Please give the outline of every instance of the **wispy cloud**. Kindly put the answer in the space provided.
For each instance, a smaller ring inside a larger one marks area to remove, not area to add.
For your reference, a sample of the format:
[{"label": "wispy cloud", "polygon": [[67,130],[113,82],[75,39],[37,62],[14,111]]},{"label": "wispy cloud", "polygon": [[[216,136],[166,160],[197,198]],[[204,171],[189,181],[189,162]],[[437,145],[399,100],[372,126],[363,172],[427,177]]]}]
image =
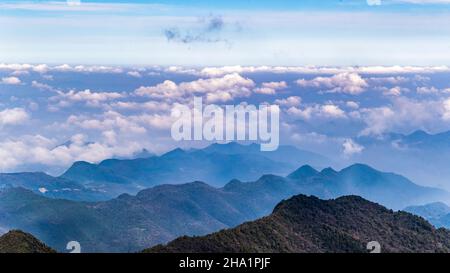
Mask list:
[{"label": "wispy cloud", "polygon": [[221,37],[221,33],[225,27],[225,23],[222,17],[218,16],[211,16],[207,18],[200,18],[199,22],[201,26],[197,29],[181,29],[177,27],[168,28],[164,30],[164,34],[167,40],[171,42],[180,42],[185,44],[199,42],[213,43],[226,41]]}]

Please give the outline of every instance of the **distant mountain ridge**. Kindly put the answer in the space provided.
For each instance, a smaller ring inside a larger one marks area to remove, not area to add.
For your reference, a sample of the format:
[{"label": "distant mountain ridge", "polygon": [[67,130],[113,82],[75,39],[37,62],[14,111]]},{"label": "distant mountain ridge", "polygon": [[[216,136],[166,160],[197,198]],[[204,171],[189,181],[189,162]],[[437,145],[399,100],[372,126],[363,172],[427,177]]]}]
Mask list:
[{"label": "distant mountain ridge", "polygon": [[165,245],[159,245],[143,251],[157,253],[279,253],[315,253],[330,252],[367,253],[367,243],[374,241],[380,243],[382,252],[450,252],[450,231],[442,229],[437,230],[421,218],[405,212],[395,212],[356,196],[347,196],[328,201],[302,195],[298,195],[278,204],[271,215],[252,222],[245,223],[235,228],[221,231],[201,237],[181,237]]},{"label": "distant mountain ridge", "polygon": [[347,195],[357,195],[372,201],[380,203],[392,209],[401,209],[409,205],[426,203],[429,200],[450,200],[450,196],[448,192],[438,189],[416,185],[405,177],[392,173],[380,172],[369,166],[362,164],[354,164],[338,172],[330,168],[326,168],[319,172],[309,166],[303,166],[288,176],[290,178],[301,177],[302,193],[313,195],[326,199]]},{"label": "distant mountain ridge", "polygon": [[358,194],[368,199],[396,209],[411,205],[437,201],[448,197],[448,193],[436,189],[421,187],[398,175],[380,172],[364,165],[355,164],[338,172],[327,167],[320,172],[309,166],[303,166],[286,177],[271,175],[265,175],[253,182],[244,182],[234,179],[221,188],[216,188],[202,182],[173,185],[161,185],[140,191],[137,195],[123,194],[109,201],[87,203],[45,198],[30,191],[18,188],[6,189],[0,192],[0,227],[7,229],[21,229],[33,234],[55,249],[63,250],[67,242],[74,239],[80,242],[85,251],[100,252],[124,252],[137,251],[153,245],[167,242],[183,235],[204,235],[221,229],[233,227],[246,221],[253,220],[269,214],[279,201],[301,193],[316,196],[325,199],[334,198],[345,195]]},{"label": "distant mountain ridge", "polygon": [[178,184],[193,181],[206,181],[215,186],[222,186],[232,179],[238,179],[244,181],[252,181],[266,173],[285,175],[300,164],[310,164],[314,166],[329,166],[331,161],[323,156],[307,151],[300,150],[291,146],[280,146],[277,151],[269,152],[261,152],[258,144],[244,145],[232,142],[227,144],[213,144],[202,149],[183,150],[178,148],[160,156],[127,160],[109,159],[96,164],[84,162],[76,162],[60,177],[79,182],[89,188],[105,191],[112,191],[117,195],[124,192],[134,194],[144,188],[162,184]]},{"label": "distant mountain ridge", "polygon": [[449,190],[448,181],[450,174],[450,168],[447,167],[450,160],[450,131],[433,134],[422,130],[418,130],[408,134],[390,133],[375,137],[371,136],[360,136],[354,140],[365,148],[362,152],[352,157],[352,160],[372,166],[376,168],[390,171],[404,175],[417,183],[424,185],[431,185]]},{"label": "distant mountain ridge", "polygon": [[[41,172],[0,173],[0,188],[21,187],[31,190],[37,194],[52,198],[59,198],[77,201],[101,201],[114,198],[123,193],[135,194],[143,189],[162,184],[179,184],[194,181],[206,181],[216,186],[222,186],[227,182],[235,178],[245,181],[255,180],[264,173],[270,173],[284,175],[288,173],[299,164],[312,164],[316,166],[327,166],[330,161],[326,158],[314,153],[297,149],[291,146],[280,146],[279,151],[269,152],[261,152],[258,144],[244,145],[233,142],[226,144],[213,144],[202,149],[183,150],[178,148],[159,156],[155,156],[144,149],[132,159],[107,159],[98,164],[94,164],[82,161],[76,162],[60,177],[54,177]],[[70,141],[61,145],[71,145]]]}]

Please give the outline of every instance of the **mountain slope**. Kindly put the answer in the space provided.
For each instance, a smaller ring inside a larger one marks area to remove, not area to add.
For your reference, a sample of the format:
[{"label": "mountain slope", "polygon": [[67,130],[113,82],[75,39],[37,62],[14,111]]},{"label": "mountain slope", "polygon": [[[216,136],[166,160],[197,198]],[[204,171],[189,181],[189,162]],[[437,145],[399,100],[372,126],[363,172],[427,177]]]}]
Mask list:
[{"label": "mountain slope", "polygon": [[410,206],[405,208],[404,210],[411,213],[418,215],[426,219],[436,219],[444,216],[450,213],[450,207],[445,204],[441,202],[434,202],[436,203],[432,203],[420,206]]},{"label": "mountain slope", "polygon": [[109,233],[110,228],[104,218],[91,208],[94,203],[85,203],[59,199],[53,199],[38,195],[29,190],[21,188],[11,188],[0,191],[0,225],[8,230],[19,229],[34,235],[45,243],[53,248],[61,251],[65,250],[66,244],[73,240],[87,242],[96,241],[100,248],[104,247],[103,240],[112,240],[116,235]]},{"label": "mountain slope", "polygon": [[90,190],[78,183],[67,179],[61,178],[53,177],[44,173],[38,172],[30,173],[32,172],[27,172],[23,173],[0,173],[0,189],[8,188],[21,187],[31,190],[37,194],[52,198],[59,198],[80,201],[90,201],[105,200],[109,197],[101,192]]},{"label": "mountain slope", "polygon": [[425,185],[434,185],[440,187],[445,187],[448,191],[448,179],[450,176],[450,168],[448,168],[448,163],[450,159],[450,131],[436,134],[431,134],[421,130],[407,134],[391,133],[375,137],[365,136],[359,137],[354,141],[365,147],[361,153],[353,156],[353,160],[367,164],[376,168],[403,174],[417,183]]},{"label": "mountain slope", "polygon": [[256,192],[236,192],[232,190],[218,189],[201,182],[196,182],[180,185],[163,185],[141,191],[135,196],[124,194],[114,199],[105,202],[85,203],[45,198],[25,189],[15,188],[0,191],[0,225],[6,229],[21,229],[36,235],[49,245],[58,250],[63,250],[68,241],[75,240],[81,243],[84,251],[91,252],[127,252],[139,250],[147,246],[169,241],[181,235],[204,235],[221,229],[235,226],[245,221],[259,217],[269,213],[275,204],[284,197],[291,195],[283,190],[276,191],[272,188],[261,185],[261,189]]},{"label": "mountain slope", "polygon": [[0,237],[0,253],[55,253],[55,251],[44,244],[35,238],[30,234],[17,230],[12,230]]},{"label": "mountain slope", "polygon": [[291,253],[310,252],[368,252],[365,247],[369,241],[376,241],[380,243],[382,252],[450,252],[450,231],[441,229],[437,230],[423,219],[404,212],[395,212],[356,196],[348,196],[326,201],[313,197],[298,195],[277,205],[272,214],[256,221],[245,223],[233,229],[225,230],[202,237],[182,237],[171,242],[165,246],[161,245],[146,250],[143,252],[189,252],[202,253],[221,252],[234,253],[254,253],[287,252]]}]

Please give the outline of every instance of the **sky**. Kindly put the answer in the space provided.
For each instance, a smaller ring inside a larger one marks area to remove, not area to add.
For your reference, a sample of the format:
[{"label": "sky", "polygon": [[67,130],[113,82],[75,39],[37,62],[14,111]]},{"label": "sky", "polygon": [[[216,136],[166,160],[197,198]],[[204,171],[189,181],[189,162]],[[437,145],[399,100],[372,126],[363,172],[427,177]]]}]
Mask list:
[{"label": "sky", "polygon": [[[450,189],[445,176],[436,171],[426,171],[436,177],[421,176],[413,172],[422,168],[411,168],[406,160],[417,158],[408,153],[401,159],[389,156],[380,159],[377,143],[382,139],[390,155],[409,150],[386,137],[394,133],[407,135],[419,129],[433,134],[450,131],[450,0],[293,1],[206,1],[80,1],[0,1],[0,172],[43,171],[56,175],[60,174],[76,161],[98,162],[110,158],[133,158],[145,149],[152,153],[161,154],[177,147],[203,147],[211,143],[201,142],[175,142],[171,137],[172,111],[178,104],[191,105],[194,96],[201,96],[207,104],[229,105],[270,103],[280,106],[280,145],[291,145],[325,155],[344,165],[374,157],[373,166],[410,175],[423,184],[432,185],[443,184]],[[396,169],[396,162],[401,162],[406,168]]]},{"label": "sky", "polygon": [[450,64],[450,0],[381,0],[271,1],[267,0],[257,1],[131,1],[72,1],[0,1],[0,21],[1,27],[0,60],[5,63],[90,64],[133,65],[173,65],[196,66],[221,65],[433,65]]},{"label": "sky", "polygon": [[[366,137],[375,142],[392,133],[409,134],[419,129],[431,133],[450,131],[450,66],[339,66],[335,67],[301,66],[229,66],[219,67],[147,66],[127,67],[121,66],[0,64],[0,172],[25,171],[45,171],[55,174],[61,173],[75,161],[99,162],[109,158],[132,158],[145,149],[155,154],[161,154],[175,148],[203,147],[213,142],[201,141],[175,142],[169,130],[176,119],[171,112],[179,105],[192,106],[194,97],[202,97],[205,104],[228,105],[251,104],[256,106],[267,103],[280,106],[280,145],[292,145],[328,156],[346,164],[361,160],[359,156],[369,149],[364,142]],[[396,147],[396,143],[387,142],[388,146]]]}]

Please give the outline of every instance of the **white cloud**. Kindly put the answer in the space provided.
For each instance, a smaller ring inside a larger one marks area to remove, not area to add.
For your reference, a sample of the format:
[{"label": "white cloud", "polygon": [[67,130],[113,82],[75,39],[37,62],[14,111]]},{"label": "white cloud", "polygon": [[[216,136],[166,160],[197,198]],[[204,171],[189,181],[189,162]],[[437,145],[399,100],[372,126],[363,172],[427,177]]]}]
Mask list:
[{"label": "white cloud", "polygon": [[54,71],[63,72],[69,72],[90,73],[111,73],[115,74],[119,73],[123,73],[123,69],[119,67],[103,66],[83,66],[85,65],[71,66],[66,64],[64,65],[56,66],[51,68],[50,70]]},{"label": "white cloud", "polygon": [[447,66],[367,66],[365,67],[354,67],[346,68],[350,71],[354,70],[353,71],[357,73],[364,74],[409,74],[434,73],[449,72],[450,68]]},{"label": "white cloud", "polygon": [[66,123],[69,127],[76,126],[83,129],[103,131],[118,130],[125,133],[136,134],[142,134],[148,131],[141,125],[133,121],[131,116],[125,116],[119,113],[112,111],[107,111],[97,118],[81,116],[72,115],[68,118]]},{"label": "white cloud", "polygon": [[49,66],[45,64],[38,64],[40,65],[36,65],[33,67],[33,71],[40,73],[45,73],[49,71]]},{"label": "white cloud", "polygon": [[72,136],[67,145],[60,145],[57,140],[44,137],[40,135],[29,135],[23,136],[17,139],[4,139],[0,141],[0,171],[8,171],[13,170],[18,166],[26,164],[45,164],[49,166],[58,166],[67,167],[76,161],[86,161],[95,163],[105,159],[120,156],[129,156],[138,151],[142,150],[142,146],[135,142],[122,142],[115,145],[108,143],[108,139],[103,140],[96,142],[87,142],[87,135],[77,134]]},{"label": "white cloud", "polygon": [[46,64],[30,65],[32,64],[10,64],[0,63],[0,70],[13,71],[16,73],[36,72],[41,74],[53,71],[60,72],[67,72],[90,73],[123,73],[123,69],[119,67],[103,66],[87,66],[81,65],[73,66],[65,64],[61,65],[54,66],[50,66]]},{"label": "white cloud", "polygon": [[254,87],[254,83],[251,79],[245,78],[236,73],[233,74],[229,74],[219,78],[204,79],[200,79],[195,81],[189,82],[184,82],[179,85],[180,89],[181,89],[190,93],[197,93],[218,92],[222,92],[235,93],[238,95],[245,92],[245,95],[250,95],[250,88]]},{"label": "white cloud", "polygon": [[317,109],[313,107],[307,107],[303,109],[302,109],[298,107],[292,106],[287,111],[288,114],[295,117],[300,118],[304,120],[308,120],[312,118],[313,113],[317,111]]},{"label": "white cloud", "polygon": [[401,96],[401,95],[410,91],[408,88],[404,88],[399,86],[396,86],[391,88],[383,87],[381,87],[375,88],[383,92],[383,95],[388,96],[397,96],[395,97]]},{"label": "white cloud", "polygon": [[311,80],[300,79],[295,82],[302,87],[311,87],[324,89],[328,92],[339,93],[346,93],[356,95],[361,93],[365,91],[368,86],[368,84],[359,74],[355,73],[341,73],[335,75],[331,77],[317,77]]},{"label": "white cloud", "polygon": [[[205,77],[222,77],[228,74],[262,73],[261,72],[282,74],[285,73],[330,75],[344,73],[351,73],[377,75],[410,74],[428,74],[435,73],[450,72],[449,66],[362,66],[354,67],[350,66],[334,67],[304,66],[235,66],[213,67],[208,67],[197,69],[193,68],[179,67],[172,67],[160,70],[172,73],[187,74],[195,75]],[[98,73],[123,73],[124,69],[120,67],[106,66],[88,66],[82,65],[72,66],[67,64],[52,66],[45,64],[34,65],[28,64],[10,64],[0,63],[0,70],[15,71],[32,71],[42,73],[54,71],[61,72]]]},{"label": "white cloud", "polygon": [[435,87],[418,87],[416,91],[417,91],[418,94],[435,94],[439,92],[439,91],[440,90]]},{"label": "white cloud", "polygon": [[172,67],[172,69],[166,71],[183,74],[189,74],[210,77],[219,77],[228,74],[237,73],[241,74],[246,73],[275,73],[280,74],[285,73],[308,74],[314,75],[315,74],[325,75],[345,73],[352,73],[378,75],[401,74],[415,74],[449,72],[450,68],[447,66],[379,66],[337,67],[300,66],[226,66],[222,67],[208,67],[200,69],[196,69],[179,67]]},{"label": "white cloud", "polygon": [[25,70],[16,70],[18,71],[14,71],[10,74],[13,76],[16,76],[29,75],[29,72]]},{"label": "white cloud", "polygon": [[14,108],[10,109],[6,109],[2,111],[0,111],[0,127],[6,125],[15,125],[20,124],[28,120],[29,118],[29,114],[22,108]]},{"label": "white cloud", "polygon": [[17,77],[4,77],[3,79],[2,77],[1,83],[9,85],[17,85],[21,84],[21,80]]},{"label": "white cloud", "polygon": [[278,99],[274,101],[274,103],[280,105],[278,106],[290,107],[295,106],[299,106],[301,103],[301,97],[297,96],[290,96],[290,97],[283,99]]},{"label": "white cloud", "polygon": [[402,94],[402,90],[401,87],[396,86],[396,87],[391,88],[385,91],[384,93],[385,95],[400,96]]},{"label": "white cloud", "polygon": [[336,105],[328,104],[320,107],[320,113],[325,116],[329,117],[338,118],[345,118],[346,116],[344,111],[337,106]]},{"label": "white cloud", "polygon": [[88,89],[86,90],[77,92],[72,90],[68,93],[62,95],[70,100],[77,101],[103,101],[116,99],[124,97],[124,94],[119,93],[115,92],[92,92]]},{"label": "white cloud", "polygon": [[167,80],[162,83],[155,86],[147,87],[139,87],[134,93],[140,96],[145,96],[157,99],[179,99],[188,95],[193,95],[206,94],[207,102],[224,102],[232,100],[239,97],[247,97],[251,95],[251,90],[255,84],[251,79],[245,78],[235,73],[233,74],[229,74],[218,78],[200,79],[189,82],[183,82],[177,85],[177,84],[171,81]]},{"label": "white cloud", "polygon": [[56,91],[56,89],[55,89],[51,86],[47,84],[38,82],[39,81],[32,81],[32,82],[31,86],[40,90],[49,91]]},{"label": "white cloud", "polygon": [[306,120],[308,120],[314,117],[324,118],[329,119],[329,118],[334,119],[339,119],[347,117],[345,112],[339,106],[332,104],[328,104],[322,105],[314,104],[316,105],[304,107],[303,109],[293,106],[288,109],[287,113],[292,116]]},{"label": "white cloud", "polygon": [[131,115],[126,115],[113,111],[108,111],[102,114],[92,117],[71,115],[67,120],[63,127],[68,128],[73,128],[73,126],[86,130],[94,130],[103,132],[108,131],[116,131],[124,134],[137,135],[143,136],[142,135],[151,131],[158,130],[163,130],[170,129],[172,124],[176,119],[172,117],[170,112],[160,113],[147,113]]},{"label": "white cloud", "polygon": [[51,81],[55,79],[54,78],[53,75],[45,74],[43,74],[42,77],[43,79]]},{"label": "white cloud", "polygon": [[126,75],[132,76],[130,77],[140,78],[143,76],[139,73],[141,72],[135,71],[130,71],[126,73],[128,74]]},{"label": "white cloud", "polygon": [[132,121],[147,127],[149,127],[153,129],[164,130],[169,130],[176,119],[173,117],[169,115],[157,114],[144,114],[140,115],[137,115],[129,117]]},{"label": "white cloud", "polygon": [[177,98],[182,96],[183,92],[179,89],[177,84],[175,82],[168,80],[165,81],[155,86],[146,87],[142,86],[135,90],[135,94],[139,96],[145,96],[157,99],[162,99]]},{"label": "white cloud", "polygon": [[383,106],[372,108],[364,108],[360,110],[360,117],[367,127],[361,131],[361,135],[380,135],[387,132],[410,132],[422,128],[428,131],[437,131],[448,130],[448,120],[450,120],[450,103],[447,99],[427,100],[418,100],[405,97],[396,97],[392,99],[392,105]]},{"label": "white cloud", "polygon": [[450,121],[450,99],[445,99],[447,100],[444,100],[442,104],[443,106],[443,110],[442,119],[446,121]]},{"label": "white cloud", "polygon": [[406,83],[411,80],[410,79],[402,76],[393,76],[389,77],[372,77],[367,80],[372,84],[388,84],[397,85],[405,83]]},{"label": "white cloud", "polygon": [[395,116],[395,112],[391,108],[387,107],[378,107],[376,108],[364,109],[360,112],[364,115],[364,120],[367,126],[361,133],[361,135],[379,135],[383,133],[389,129],[393,120]]},{"label": "white cloud", "polygon": [[88,89],[82,91],[78,91],[72,90],[68,92],[57,91],[58,95],[50,98],[50,101],[54,101],[58,102],[56,107],[67,107],[71,105],[71,103],[81,102],[85,102],[87,106],[97,107],[102,106],[100,102],[103,102],[123,98],[126,96],[124,93],[112,92],[93,92]]},{"label": "white cloud", "polygon": [[171,110],[172,109],[172,105],[164,102],[153,101],[141,102],[143,103],[138,102],[134,102],[118,101],[119,102],[114,102],[109,105],[112,109],[123,110],[128,110],[133,111],[142,110],[148,112],[166,112]]},{"label": "white cloud", "polygon": [[359,107],[359,103],[358,103],[354,101],[347,101],[346,104],[347,107],[354,109],[358,109]]},{"label": "white cloud", "polygon": [[355,142],[351,139],[346,139],[342,145],[343,147],[343,152],[345,156],[349,156],[360,153],[364,150],[364,147]]},{"label": "white cloud", "polygon": [[262,83],[261,87],[254,89],[254,92],[260,94],[272,95],[276,94],[276,91],[279,90],[284,89],[288,87],[287,83],[285,81],[281,81],[279,82],[266,82]]}]

